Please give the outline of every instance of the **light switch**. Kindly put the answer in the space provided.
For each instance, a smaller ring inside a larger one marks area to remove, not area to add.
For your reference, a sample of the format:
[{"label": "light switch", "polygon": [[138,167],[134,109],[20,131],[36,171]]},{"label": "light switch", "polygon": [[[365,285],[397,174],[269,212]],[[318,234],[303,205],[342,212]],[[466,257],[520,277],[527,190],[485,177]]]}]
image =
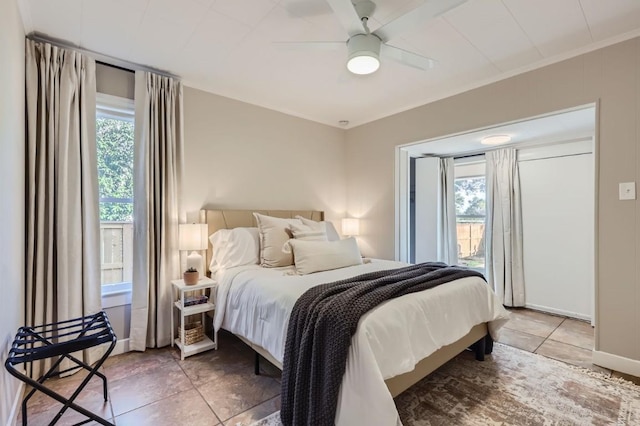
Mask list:
[{"label": "light switch", "polygon": [[636,191],[635,182],[626,182],[624,183],[619,183],[619,200],[636,200]]}]

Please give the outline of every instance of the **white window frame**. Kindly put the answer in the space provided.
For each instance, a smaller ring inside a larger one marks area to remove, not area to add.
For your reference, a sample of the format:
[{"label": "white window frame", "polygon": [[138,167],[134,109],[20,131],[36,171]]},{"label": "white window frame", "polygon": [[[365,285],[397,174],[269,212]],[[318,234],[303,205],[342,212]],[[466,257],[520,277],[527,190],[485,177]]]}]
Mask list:
[{"label": "white window frame", "polygon": [[124,120],[133,122],[135,117],[135,104],[133,99],[130,99],[101,93],[97,93],[96,100],[96,116]]}]

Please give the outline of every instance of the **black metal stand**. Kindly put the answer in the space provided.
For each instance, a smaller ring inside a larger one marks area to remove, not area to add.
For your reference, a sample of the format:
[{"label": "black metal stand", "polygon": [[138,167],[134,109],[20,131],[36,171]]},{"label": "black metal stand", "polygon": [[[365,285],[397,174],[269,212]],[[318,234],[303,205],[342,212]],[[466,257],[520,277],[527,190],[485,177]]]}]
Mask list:
[{"label": "black metal stand", "polygon": [[[22,425],[27,426],[27,403],[36,391],[40,391],[63,404],[62,408],[49,424],[53,426],[60,418],[69,407],[89,418],[75,425],[79,425],[94,421],[106,426],[114,426],[113,424],[80,406],[73,402],[95,374],[103,380],[103,387],[104,399],[108,401],[107,386],[107,378],[98,370],[102,365],[114,348],[117,340],[107,317],[103,311],[93,315],[55,323],[32,327],[23,327],[19,328],[4,366],[9,373],[33,388],[24,398],[22,404]],[[89,372],[73,394],[68,399],[46,387],[44,383],[48,379],[79,368],[83,368]],[[18,365],[52,357],[58,357],[49,370],[36,381],[14,367]],[[98,362],[92,367],[71,355],[71,353],[110,342],[110,345]],[[78,365],[62,371],[55,371],[65,358],[70,360]]]}]

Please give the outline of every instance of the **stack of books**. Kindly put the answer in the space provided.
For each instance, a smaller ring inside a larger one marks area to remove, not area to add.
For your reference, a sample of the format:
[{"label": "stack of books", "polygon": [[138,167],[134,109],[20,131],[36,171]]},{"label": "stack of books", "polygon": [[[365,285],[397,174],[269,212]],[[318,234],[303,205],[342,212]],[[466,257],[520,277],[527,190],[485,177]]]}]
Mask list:
[{"label": "stack of books", "polygon": [[186,296],[184,299],[184,306],[190,306],[199,304],[203,304],[208,302],[208,296],[204,295],[198,295],[194,296]]}]

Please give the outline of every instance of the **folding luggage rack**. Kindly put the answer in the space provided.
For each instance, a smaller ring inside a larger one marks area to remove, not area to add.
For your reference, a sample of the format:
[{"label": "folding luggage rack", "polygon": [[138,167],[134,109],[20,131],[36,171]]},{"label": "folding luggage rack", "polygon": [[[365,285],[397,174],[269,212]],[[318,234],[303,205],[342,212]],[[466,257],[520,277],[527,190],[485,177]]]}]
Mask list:
[{"label": "folding luggage rack", "polygon": [[[95,374],[103,380],[104,400],[108,401],[107,386],[107,378],[98,371],[115,346],[117,340],[105,312],[101,312],[92,315],[45,325],[19,328],[12,345],[5,366],[9,373],[33,388],[22,401],[22,425],[27,426],[27,402],[37,390],[64,404],[49,425],[55,424],[69,407],[89,418],[76,424],[77,425],[95,421],[103,425],[113,426],[113,424],[78,405],[73,402]],[[46,387],[44,383],[48,379],[79,368],[83,368],[90,372],[68,399]],[[49,370],[37,380],[32,379],[16,368],[17,365],[54,357],[58,357]],[[98,362],[92,367],[70,354],[109,342],[110,345]],[[78,364],[62,371],[55,371],[65,358]]]}]

